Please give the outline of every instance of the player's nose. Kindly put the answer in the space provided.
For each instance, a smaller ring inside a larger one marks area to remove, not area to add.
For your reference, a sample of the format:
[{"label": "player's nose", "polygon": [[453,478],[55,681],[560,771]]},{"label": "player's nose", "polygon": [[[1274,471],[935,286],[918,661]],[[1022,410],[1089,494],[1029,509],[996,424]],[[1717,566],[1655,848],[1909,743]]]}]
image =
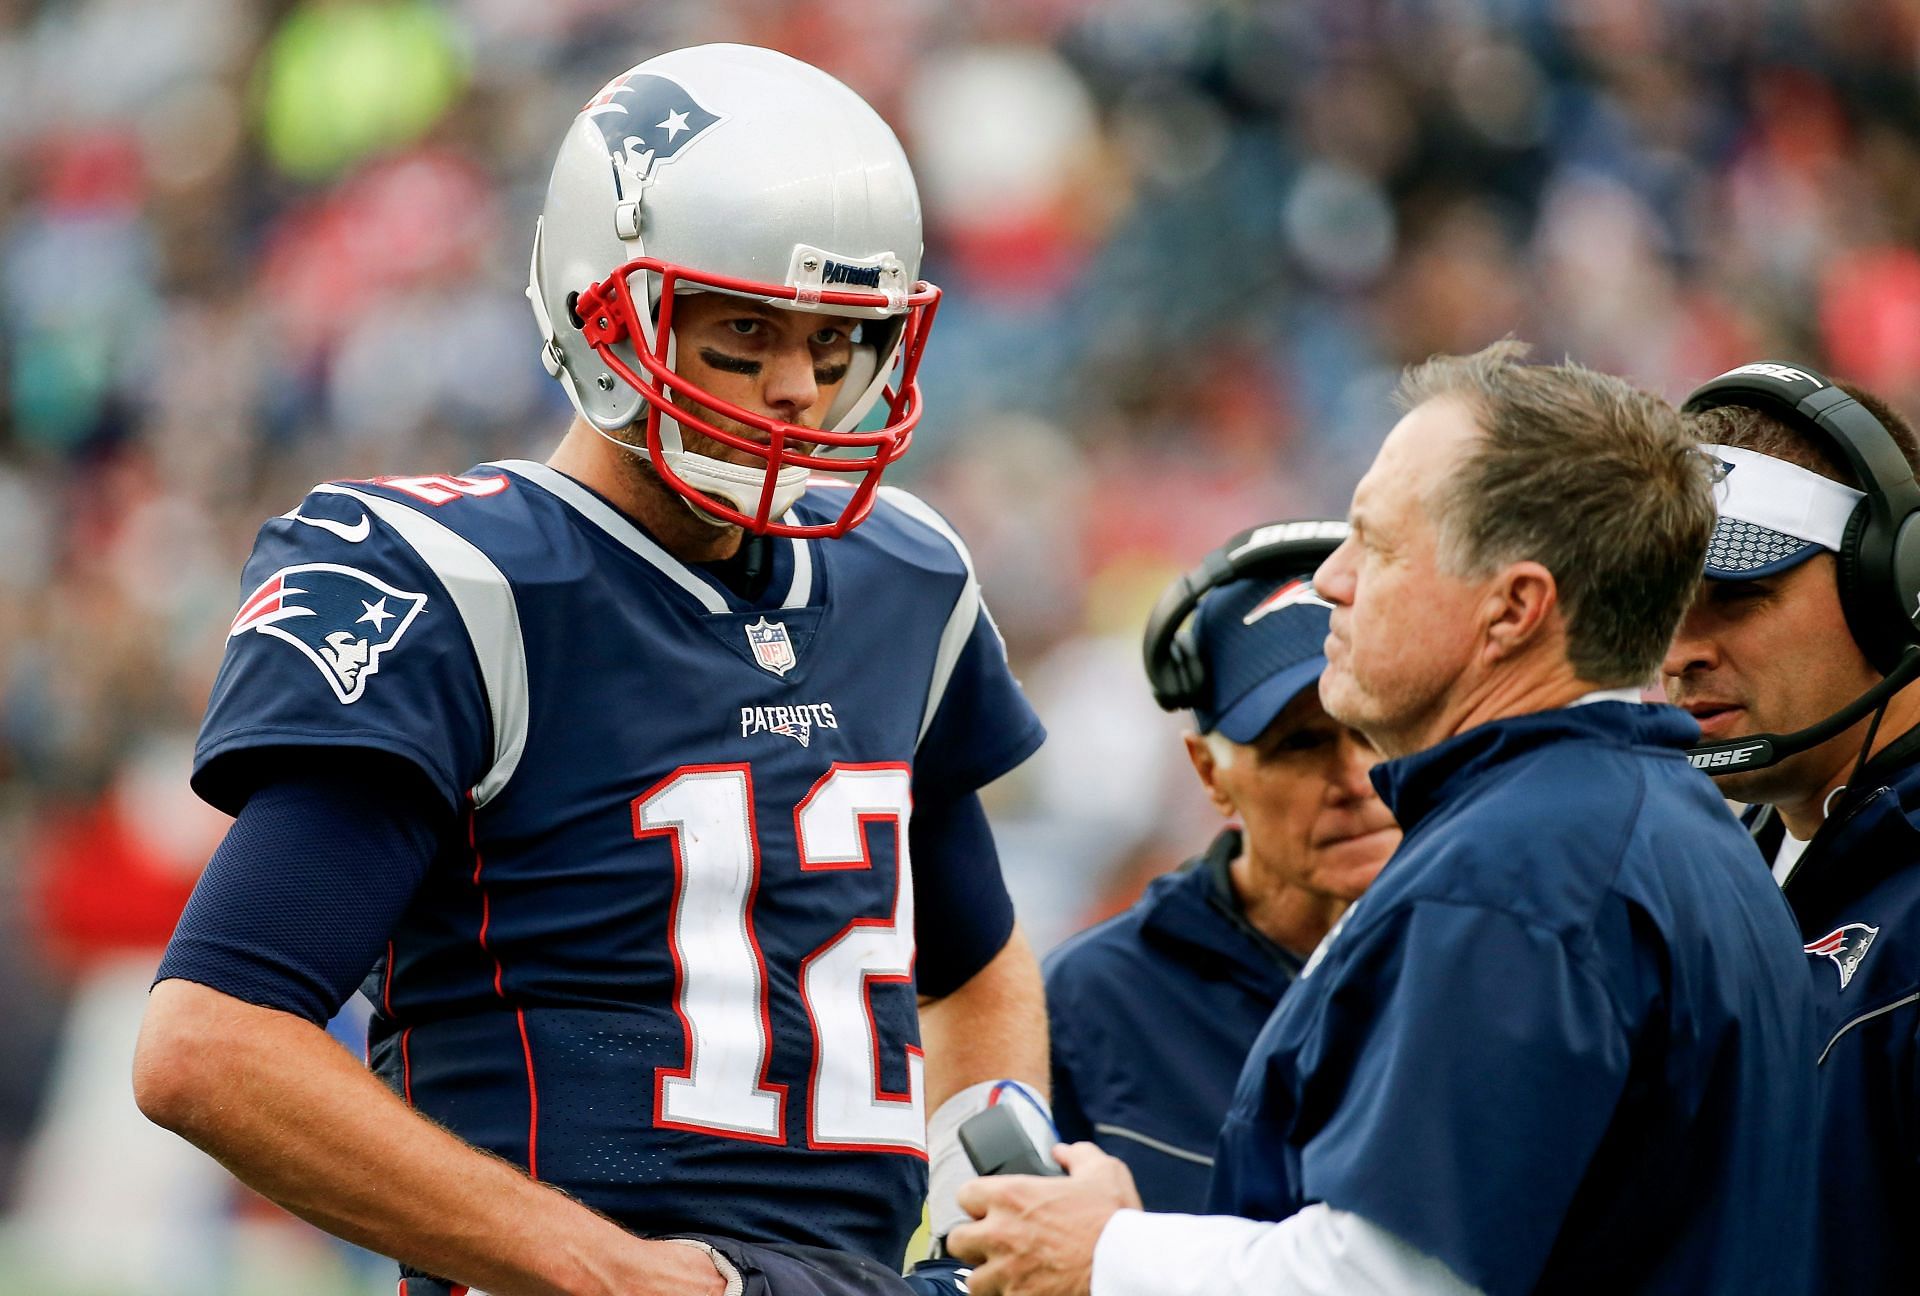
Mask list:
[{"label": "player's nose", "polygon": [[765,370],[763,397],[773,414],[788,422],[801,423],[806,421],[806,415],[819,401],[820,389],[810,348],[803,343],[797,346],[782,347]]}]

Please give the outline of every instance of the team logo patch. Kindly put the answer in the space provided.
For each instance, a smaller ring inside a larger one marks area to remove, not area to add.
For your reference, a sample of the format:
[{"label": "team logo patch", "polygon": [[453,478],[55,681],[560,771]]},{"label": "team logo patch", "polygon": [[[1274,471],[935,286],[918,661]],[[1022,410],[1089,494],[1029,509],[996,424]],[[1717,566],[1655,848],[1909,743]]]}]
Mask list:
[{"label": "team logo patch", "polygon": [[638,190],[652,181],[659,167],[668,163],[726,118],[701,106],[681,84],[657,74],[631,72],[611,82],[583,109],[603,134],[614,169],[620,198],[639,198]]},{"label": "team logo patch", "polygon": [[1841,989],[1846,988],[1878,933],[1879,928],[1862,923],[1851,923],[1841,927],[1815,941],[1804,946],[1805,953],[1810,956],[1823,956],[1831,959],[1838,969]]},{"label": "team logo patch", "polygon": [[245,600],[230,629],[229,638],[254,630],[292,645],[319,669],[342,704],[351,704],[363,695],[368,677],[378,672],[381,655],[392,649],[427,602],[426,595],[400,590],[359,569],[332,564],[307,564],[283,568],[265,581]]},{"label": "team logo patch", "polygon": [[782,677],[796,666],[797,658],[785,622],[771,622],[763,616],[759,620],[744,627],[757,664],[770,672]]},{"label": "team logo patch", "polygon": [[1270,614],[1288,606],[1309,605],[1330,609],[1334,606],[1316,593],[1309,579],[1304,578],[1294,578],[1282,584],[1243,616],[1243,625],[1250,626]]},{"label": "team logo patch", "polygon": [[830,703],[814,703],[785,706],[743,706],[740,710],[741,737],[745,738],[762,732],[778,734],[792,739],[804,747],[809,747],[814,728],[838,729],[838,722]]}]

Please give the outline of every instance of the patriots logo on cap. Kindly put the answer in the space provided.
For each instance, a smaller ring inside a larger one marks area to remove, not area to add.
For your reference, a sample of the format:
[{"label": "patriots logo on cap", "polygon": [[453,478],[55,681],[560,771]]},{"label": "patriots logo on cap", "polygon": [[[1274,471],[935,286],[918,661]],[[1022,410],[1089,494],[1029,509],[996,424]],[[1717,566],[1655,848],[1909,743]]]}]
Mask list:
[{"label": "patriots logo on cap", "polygon": [[1242,619],[1243,625],[1250,626],[1271,613],[1290,606],[1309,605],[1332,609],[1333,605],[1318,595],[1308,578],[1300,577],[1285,582],[1246,613]]},{"label": "patriots logo on cap", "polygon": [[332,564],[306,564],[280,569],[259,586],[244,602],[229,631],[230,639],[252,630],[292,645],[319,669],[340,702],[347,705],[362,697],[369,677],[378,672],[381,655],[392,649],[427,602],[426,595],[402,591],[359,569]]},{"label": "patriots logo on cap", "polygon": [[[637,190],[652,182],[658,169],[726,118],[701,106],[681,84],[662,76],[635,70],[612,81],[582,109],[601,131],[615,170],[616,188],[621,199],[637,197]],[[636,192],[628,193],[629,180]]]},{"label": "patriots logo on cap", "polygon": [[1878,933],[1879,928],[1862,923],[1847,924],[1803,947],[1808,956],[1824,956],[1832,959],[1839,971],[1840,985],[1843,990],[1849,983]]}]

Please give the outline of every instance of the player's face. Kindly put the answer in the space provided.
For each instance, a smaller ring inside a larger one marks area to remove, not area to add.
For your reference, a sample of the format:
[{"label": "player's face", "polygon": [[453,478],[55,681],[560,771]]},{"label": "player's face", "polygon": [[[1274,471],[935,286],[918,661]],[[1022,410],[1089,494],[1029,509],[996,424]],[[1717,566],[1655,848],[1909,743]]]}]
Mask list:
[{"label": "player's face", "polygon": [[[1879,680],[1848,631],[1838,596],[1835,558],[1824,552],[1776,576],[1754,581],[1704,581],[1661,667],[1667,698],[1697,718],[1706,742],[1735,738],[1758,732],[1789,732],[1814,724],[1840,709]],[[1847,733],[1768,768],[1715,779],[1724,795],[1740,801],[1791,804],[1821,796],[1858,754],[1867,720]]]},{"label": "player's face", "polygon": [[1326,648],[1328,665],[1320,681],[1320,695],[1330,715],[1367,734],[1381,751],[1393,757],[1430,745],[1456,683],[1473,663],[1480,642],[1481,585],[1444,573],[1439,563],[1439,533],[1427,500],[1435,484],[1443,482],[1480,434],[1468,407],[1454,399],[1435,399],[1414,408],[1394,428],[1356,489],[1350,514],[1351,534],[1314,575],[1314,589],[1334,605]]},{"label": "player's face", "polygon": [[1245,849],[1257,875],[1319,895],[1350,901],[1363,893],[1400,841],[1400,831],[1367,776],[1381,757],[1362,735],[1330,717],[1311,688],[1294,699],[1249,748],[1240,749],[1235,760],[1213,772],[1217,789],[1232,802],[1245,830]]},{"label": "player's face", "polygon": [[[676,345],[676,372],[718,397],[756,413],[809,428],[819,428],[848,376],[858,321],[847,317],[781,309],[724,294],[707,292],[675,297],[673,327]],[[720,460],[756,465],[764,462],[683,426],[685,449]],[[766,436],[676,393],[673,401],[716,426],[764,444]]]}]

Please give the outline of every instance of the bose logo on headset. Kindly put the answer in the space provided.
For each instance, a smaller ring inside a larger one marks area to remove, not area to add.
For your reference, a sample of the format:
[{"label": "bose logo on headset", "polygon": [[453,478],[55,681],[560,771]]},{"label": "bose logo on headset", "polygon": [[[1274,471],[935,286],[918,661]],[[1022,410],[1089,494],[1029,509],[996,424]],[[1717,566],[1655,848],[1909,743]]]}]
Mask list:
[{"label": "bose logo on headset", "polygon": [[1821,378],[1798,368],[1770,362],[1758,362],[1735,368],[1719,376],[1725,378],[1746,374],[1768,377],[1780,381],[1813,383],[1817,388],[1829,385]]},{"label": "bose logo on headset", "polygon": [[1769,748],[1769,743],[1757,742],[1730,749],[1723,749],[1690,753],[1689,759],[1694,768],[1705,770],[1743,766],[1757,753]]},{"label": "bose logo on headset", "polygon": [[1311,541],[1330,541],[1338,545],[1348,535],[1348,525],[1343,521],[1312,520],[1270,524],[1256,528],[1227,555],[1230,561],[1255,550],[1278,544]]}]

